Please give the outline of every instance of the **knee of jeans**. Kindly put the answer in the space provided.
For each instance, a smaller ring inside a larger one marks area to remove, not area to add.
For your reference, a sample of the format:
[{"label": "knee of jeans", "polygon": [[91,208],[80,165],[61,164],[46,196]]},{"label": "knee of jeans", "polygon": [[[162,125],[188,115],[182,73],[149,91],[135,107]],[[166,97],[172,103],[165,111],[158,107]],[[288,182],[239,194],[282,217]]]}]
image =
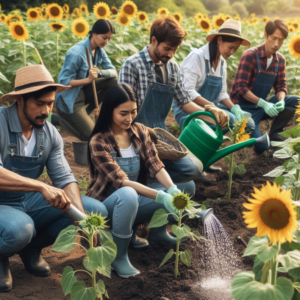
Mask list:
[{"label": "knee of jeans", "polygon": [[19,221],[14,221],[9,224],[9,226],[5,227],[2,234],[1,233],[3,247],[1,247],[7,253],[3,253],[2,249],[1,250],[1,254],[6,255],[12,255],[22,250],[26,245],[30,243],[31,239],[35,236],[35,229],[33,221],[31,219],[25,222]]},{"label": "knee of jeans", "polygon": [[82,202],[84,210],[89,212],[90,213],[92,212],[97,214],[101,214],[101,216],[107,217],[108,215],[107,209],[106,208],[104,204],[100,201],[90,197],[86,196],[81,196],[82,198]]},{"label": "knee of jeans", "polygon": [[185,183],[184,182],[182,190],[186,193],[189,194],[190,197],[193,197],[195,195],[196,187],[195,183],[194,181],[190,181]]},{"label": "knee of jeans", "polygon": [[135,189],[134,189],[130,187],[123,187],[117,191],[120,191],[119,198],[117,201],[117,205],[123,204],[126,205],[126,209],[130,210],[135,211],[138,209],[139,201],[139,196]]},{"label": "knee of jeans", "polygon": [[255,123],[253,119],[251,118],[250,118],[247,123],[247,126],[250,131],[253,131],[255,128]]}]

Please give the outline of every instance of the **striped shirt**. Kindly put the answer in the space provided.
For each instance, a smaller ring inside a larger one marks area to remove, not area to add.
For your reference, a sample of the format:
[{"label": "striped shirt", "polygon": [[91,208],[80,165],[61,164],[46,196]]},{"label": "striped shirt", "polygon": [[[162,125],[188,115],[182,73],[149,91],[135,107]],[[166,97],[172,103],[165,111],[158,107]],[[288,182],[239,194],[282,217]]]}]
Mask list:
[{"label": "striped shirt", "polygon": [[[114,134],[110,128],[108,131],[95,134],[92,138],[89,145],[91,153],[91,158],[94,168],[94,174],[91,178],[91,182],[87,192],[87,196],[100,200],[104,200],[107,196],[106,194],[112,185],[117,189],[121,187],[124,180],[128,178],[127,174],[121,169],[113,158],[110,152],[117,152],[117,156],[121,157],[120,149],[114,137]],[[141,161],[154,177],[164,166],[158,156],[157,150],[151,139],[147,127],[139,123],[134,123],[129,130],[129,134],[134,150],[140,149],[139,153]]]},{"label": "striped shirt", "polygon": [[[118,81],[121,83],[126,83],[132,86],[137,96],[139,107],[143,103],[150,82],[148,76],[147,69],[140,54],[136,53],[127,59],[120,69]],[[176,82],[174,95],[174,99],[180,108],[185,104],[191,101],[191,100],[182,82],[181,77],[180,69],[178,65],[175,61],[171,59],[167,62],[166,66],[168,77],[168,82],[170,82],[172,74],[176,75],[175,76]],[[142,51],[144,52],[147,62],[151,70],[153,77],[154,82],[156,82],[156,73],[154,68],[155,64],[150,55],[148,51],[148,45]]]}]

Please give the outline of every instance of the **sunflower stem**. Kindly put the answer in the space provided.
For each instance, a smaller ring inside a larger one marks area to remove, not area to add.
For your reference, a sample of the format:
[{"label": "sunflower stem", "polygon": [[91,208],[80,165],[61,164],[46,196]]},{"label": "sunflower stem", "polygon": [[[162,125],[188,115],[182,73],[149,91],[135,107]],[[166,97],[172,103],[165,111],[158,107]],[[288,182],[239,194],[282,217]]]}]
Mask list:
[{"label": "sunflower stem", "polygon": [[[180,239],[181,238],[177,237],[176,250],[176,255],[175,253],[176,258],[175,261],[175,266],[174,275],[175,279],[177,279],[178,273],[178,269],[179,255],[179,251]],[[181,209],[179,212],[179,214],[178,227],[181,228],[182,211]]]},{"label": "sunflower stem", "polygon": [[231,191],[232,185],[233,169],[233,154],[235,153],[231,153],[230,156],[230,163],[229,174],[228,189],[228,196],[227,198],[229,202],[231,199]]},{"label": "sunflower stem", "polygon": [[273,257],[271,261],[271,264],[270,265],[272,269],[272,276],[271,283],[272,285],[276,285],[277,277],[277,273],[278,265],[277,256],[280,251],[281,245],[282,244],[278,243],[278,250],[276,256]]},{"label": "sunflower stem", "polygon": [[[294,200],[297,201],[299,200],[299,192],[300,188],[298,187],[296,187],[295,190],[295,195]],[[295,178],[297,183],[298,179],[299,181],[299,171],[300,171],[298,167],[297,169]],[[300,154],[298,154],[298,165],[300,162]]]},{"label": "sunflower stem", "polygon": [[56,35],[56,68],[55,72],[57,83],[58,81],[58,48],[59,34],[57,30]]},{"label": "sunflower stem", "polygon": [[24,67],[25,67],[27,63],[26,60],[26,45],[24,40],[23,42],[23,63]]}]

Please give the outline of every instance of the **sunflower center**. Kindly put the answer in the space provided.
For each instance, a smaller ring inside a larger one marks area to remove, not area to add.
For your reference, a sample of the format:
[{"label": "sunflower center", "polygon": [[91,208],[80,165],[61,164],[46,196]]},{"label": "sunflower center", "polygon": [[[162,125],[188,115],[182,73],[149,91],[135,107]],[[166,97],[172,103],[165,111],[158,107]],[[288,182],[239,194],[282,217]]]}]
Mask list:
[{"label": "sunflower center", "polygon": [[279,230],[285,228],[288,224],[289,222],[290,214],[288,210],[283,202],[277,199],[269,199],[263,203],[260,209],[260,214],[261,218],[265,225],[273,229]]},{"label": "sunflower center", "polygon": [[113,15],[116,15],[118,12],[118,10],[114,8],[111,10],[111,11]]},{"label": "sunflower center", "polygon": [[15,28],[15,33],[20,36],[22,36],[24,34],[24,30],[22,26],[18,25],[16,25]]},{"label": "sunflower center", "polygon": [[58,16],[60,13],[60,11],[58,7],[52,7],[50,10],[51,15],[54,16]]},{"label": "sunflower center", "polygon": [[177,15],[174,16],[177,21],[180,21],[180,17]]},{"label": "sunflower center", "polygon": [[37,13],[35,11],[31,11],[30,14],[30,15],[32,18],[36,18],[37,17]]},{"label": "sunflower center", "polygon": [[295,42],[294,47],[293,47],[295,52],[298,53],[300,53],[300,41],[299,40]]},{"label": "sunflower center", "polygon": [[97,11],[100,16],[104,16],[106,13],[106,9],[103,7],[99,7],[97,10]]},{"label": "sunflower center", "polygon": [[134,13],[134,9],[133,9],[132,5],[126,5],[124,8],[124,12],[130,15]]},{"label": "sunflower center", "polygon": [[80,33],[84,32],[85,30],[85,25],[82,23],[78,23],[76,26],[76,31]]},{"label": "sunflower center", "polygon": [[125,16],[123,16],[120,18],[120,22],[123,24],[126,24],[128,20],[129,19]]},{"label": "sunflower center", "polygon": [[201,23],[202,28],[207,29],[208,29],[209,26],[207,22],[203,21]]},{"label": "sunflower center", "polygon": [[216,22],[217,25],[220,26],[225,22],[221,19],[218,19]]},{"label": "sunflower center", "polygon": [[55,30],[60,30],[62,27],[62,25],[60,24],[54,24],[52,25]]},{"label": "sunflower center", "polygon": [[142,14],[139,16],[140,20],[145,20],[145,15]]}]

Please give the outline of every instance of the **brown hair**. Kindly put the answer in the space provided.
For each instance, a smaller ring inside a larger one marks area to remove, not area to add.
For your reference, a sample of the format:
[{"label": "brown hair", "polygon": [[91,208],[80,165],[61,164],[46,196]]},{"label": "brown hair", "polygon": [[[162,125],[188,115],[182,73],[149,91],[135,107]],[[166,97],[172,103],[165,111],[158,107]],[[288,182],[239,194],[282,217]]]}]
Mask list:
[{"label": "brown hair", "polygon": [[276,31],[274,30],[279,29],[282,33],[285,39],[287,38],[289,32],[288,28],[286,24],[283,20],[277,19],[273,21],[272,20],[268,21],[265,27],[265,31],[267,35],[267,36],[271,35]]},{"label": "brown hair", "polygon": [[158,44],[162,42],[167,42],[173,47],[179,46],[182,42],[186,35],[186,33],[182,26],[172,17],[166,17],[164,18],[159,18],[153,21],[150,32],[150,45],[152,42],[152,37],[154,36],[158,42]]}]

